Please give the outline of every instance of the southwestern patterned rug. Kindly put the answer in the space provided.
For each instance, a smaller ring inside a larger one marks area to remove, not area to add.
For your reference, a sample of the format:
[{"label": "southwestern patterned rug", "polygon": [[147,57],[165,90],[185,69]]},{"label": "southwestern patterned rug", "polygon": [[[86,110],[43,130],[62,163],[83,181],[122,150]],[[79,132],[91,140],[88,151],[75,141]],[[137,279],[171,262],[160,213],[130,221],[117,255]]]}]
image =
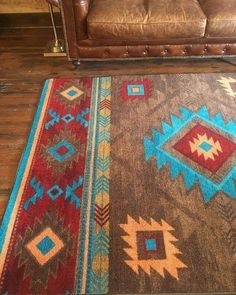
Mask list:
[{"label": "southwestern patterned rug", "polygon": [[0,294],[78,294],[129,293],[220,292],[236,292],[236,82],[236,74],[189,74],[183,75],[134,76],[47,80],[44,87],[27,145],[20,164],[15,183],[0,231]]}]

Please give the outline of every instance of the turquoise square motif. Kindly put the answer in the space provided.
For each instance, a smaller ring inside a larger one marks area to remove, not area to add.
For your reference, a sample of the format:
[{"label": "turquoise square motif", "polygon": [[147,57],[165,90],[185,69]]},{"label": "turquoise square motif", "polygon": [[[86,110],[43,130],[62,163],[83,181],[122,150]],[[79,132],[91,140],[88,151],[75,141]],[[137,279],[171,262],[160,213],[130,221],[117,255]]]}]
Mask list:
[{"label": "turquoise square motif", "polygon": [[67,92],[68,95],[72,97],[76,95],[78,93],[74,90],[71,90]]},{"label": "turquoise square motif", "polygon": [[44,239],[39,242],[36,246],[38,249],[42,254],[42,255],[46,255],[48,253],[55,247],[55,244],[47,235]]},{"label": "turquoise square motif", "polygon": [[212,149],[212,145],[206,142],[202,142],[199,146],[200,148],[206,152],[210,151]]},{"label": "turquoise square motif", "polygon": [[70,114],[66,114],[66,115],[62,117],[62,120],[67,124],[74,120],[74,117]]},{"label": "turquoise square motif", "polygon": [[144,85],[140,84],[130,84],[132,85],[128,85],[128,95],[133,96],[138,96],[136,95],[140,96],[144,95]]},{"label": "turquoise square motif", "polygon": [[47,192],[47,193],[52,200],[56,200],[63,192],[63,190],[57,185],[55,185],[51,187]]},{"label": "turquoise square motif", "polygon": [[157,246],[156,241],[155,239],[146,239],[145,242],[146,250],[149,251],[155,251],[157,250]]}]

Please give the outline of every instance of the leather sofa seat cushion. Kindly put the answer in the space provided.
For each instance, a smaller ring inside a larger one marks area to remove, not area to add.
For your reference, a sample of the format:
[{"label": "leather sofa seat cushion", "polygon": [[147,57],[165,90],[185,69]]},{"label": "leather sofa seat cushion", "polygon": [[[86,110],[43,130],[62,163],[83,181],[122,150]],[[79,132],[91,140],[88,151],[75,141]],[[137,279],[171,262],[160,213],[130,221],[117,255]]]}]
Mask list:
[{"label": "leather sofa seat cushion", "polygon": [[236,0],[199,0],[201,6],[205,14],[208,19],[208,22],[206,30],[206,37],[236,37]]},{"label": "leather sofa seat cushion", "polygon": [[203,37],[205,33],[206,23],[206,18],[199,4],[198,0],[93,0],[89,12],[87,20],[88,31],[88,35],[90,39],[98,40],[99,39],[134,40],[149,40],[173,38],[194,38]]}]

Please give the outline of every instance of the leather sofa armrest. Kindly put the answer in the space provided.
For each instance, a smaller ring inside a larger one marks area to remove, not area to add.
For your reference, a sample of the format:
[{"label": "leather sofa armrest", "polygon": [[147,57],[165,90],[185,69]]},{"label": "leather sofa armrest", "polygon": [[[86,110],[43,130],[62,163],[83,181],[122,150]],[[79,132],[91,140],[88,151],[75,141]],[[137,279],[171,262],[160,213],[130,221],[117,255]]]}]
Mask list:
[{"label": "leather sofa armrest", "polygon": [[75,6],[75,19],[76,23],[77,35],[78,40],[88,39],[87,38],[87,17],[89,10],[89,8],[90,0],[74,0]]},{"label": "leather sofa armrest", "polygon": [[90,0],[59,0],[62,18],[65,41],[67,50],[67,54],[69,59],[73,59],[78,58],[78,46],[79,40],[87,39],[87,17],[89,9]]},{"label": "leather sofa armrest", "polygon": [[89,9],[90,0],[51,0],[57,2],[59,2],[60,7],[63,11],[63,16],[64,14],[65,21],[72,21],[75,23],[75,27],[77,34],[77,40],[82,40],[87,39],[87,17]]}]

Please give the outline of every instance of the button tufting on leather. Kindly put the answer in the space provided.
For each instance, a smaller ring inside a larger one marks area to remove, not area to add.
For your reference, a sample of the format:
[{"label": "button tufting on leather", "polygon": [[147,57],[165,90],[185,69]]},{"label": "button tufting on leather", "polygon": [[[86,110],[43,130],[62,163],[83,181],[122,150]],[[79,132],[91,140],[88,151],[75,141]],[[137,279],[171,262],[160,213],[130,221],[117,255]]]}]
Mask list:
[{"label": "button tufting on leather", "polygon": [[187,48],[184,48],[182,51],[183,55],[186,55],[187,53]]},{"label": "button tufting on leather", "polygon": [[110,50],[108,49],[107,48],[104,52],[106,56],[109,56],[110,54]]},{"label": "button tufting on leather", "polygon": [[144,50],[142,53],[143,56],[147,56],[148,52],[147,50]]},{"label": "button tufting on leather", "polygon": [[89,58],[99,58],[122,57],[126,58],[133,57],[158,57],[193,56],[197,56],[201,55],[205,56],[212,55],[218,56],[223,55],[236,55],[236,44],[228,44],[193,44],[177,45],[173,46],[171,45],[167,46],[159,45],[134,46],[130,46],[128,50],[126,46],[115,46],[103,47],[101,46],[97,47],[79,46],[79,54],[80,58],[88,57],[89,52]]},{"label": "button tufting on leather", "polygon": [[168,54],[168,50],[166,49],[165,49],[161,52],[163,56],[164,55],[167,55]]},{"label": "button tufting on leather", "polygon": [[204,48],[203,49],[202,54],[206,54],[208,52],[208,48],[206,47]]}]

